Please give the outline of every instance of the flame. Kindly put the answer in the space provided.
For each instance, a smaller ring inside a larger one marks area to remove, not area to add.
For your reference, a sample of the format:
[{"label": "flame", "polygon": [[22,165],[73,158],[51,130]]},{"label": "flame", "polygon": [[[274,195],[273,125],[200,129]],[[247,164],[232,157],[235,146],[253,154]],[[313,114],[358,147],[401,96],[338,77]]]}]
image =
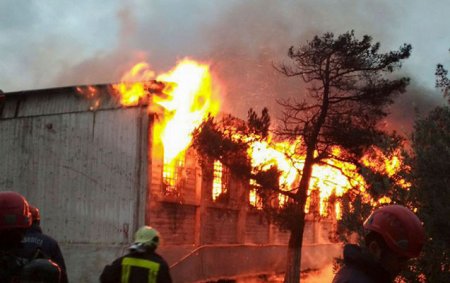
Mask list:
[{"label": "flame", "polygon": [[156,80],[160,81],[167,82],[166,87],[163,91],[166,97],[154,96],[153,101],[164,108],[164,118],[155,127],[155,132],[161,137],[164,147],[164,155],[165,163],[170,163],[177,155],[188,147],[192,139],[191,135],[193,131],[203,120],[209,114],[214,116],[218,113],[220,104],[217,98],[219,89],[214,87],[213,78],[209,70],[209,66],[205,64],[201,64],[189,59],[184,59],[174,69],[167,73],[159,75]]},{"label": "flame", "polygon": [[[341,216],[341,208],[338,202],[333,205],[329,202],[332,195],[339,197],[352,188],[359,188],[361,193],[365,193],[367,185],[363,177],[357,173],[355,165],[335,159],[327,159],[321,164],[315,164],[313,168],[305,211],[309,212],[312,202],[311,198],[318,197],[318,199],[313,202],[318,204],[319,215],[326,216],[333,213],[338,220]],[[248,153],[252,160],[252,167],[265,170],[275,165],[281,172],[279,183],[280,189],[288,191],[295,191],[297,186],[304,163],[304,156],[295,155],[295,145],[302,144],[299,142],[292,144],[285,142],[256,142],[251,145]],[[370,156],[368,155],[363,158],[364,164],[380,172],[384,172],[391,176],[395,174],[404,166],[398,152],[390,156],[384,156],[380,150],[374,150]],[[282,205],[289,199],[284,195],[280,195],[278,204]],[[333,150],[333,155],[338,157],[342,154],[340,148],[336,147]],[[377,203],[389,203],[391,200],[387,197],[382,197]],[[256,197],[254,192],[250,192],[250,199],[255,202]],[[397,184],[407,184],[404,180],[400,179]],[[319,192],[313,196],[312,191]]]},{"label": "flame", "polygon": [[263,170],[267,170],[272,166],[276,166],[281,172],[279,183],[280,188],[287,190],[292,189],[293,184],[297,177],[297,171],[295,165],[300,165],[295,163],[293,164],[291,160],[288,159],[286,153],[288,152],[292,152],[294,146],[287,142],[283,142],[271,145],[267,142],[255,142],[251,144],[248,152],[252,159],[252,167],[256,168],[257,167]]},{"label": "flame", "polygon": [[76,86],[76,91],[83,96],[87,98],[92,101],[89,110],[94,111],[99,107],[101,102],[99,96],[99,90],[94,86],[87,86],[83,87],[79,86],[77,88]]},{"label": "flame", "polygon": [[[193,130],[209,115],[215,116],[219,111],[220,104],[218,99],[220,91],[219,85],[213,78],[208,65],[200,63],[190,59],[182,59],[175,68],[166,73],[157,75],[146,62],[140,62],[134,66],[122,76],[121,83],[112,85],[119,97],[121,104],[125,106],[136,106],[144,99],[148,99],[150,112],[158,113],[154,126],[154,142],[163,144],[164,155],[164,167],[168,167],[163,173],[164,178],[169,180],[167,185],[174,188],[178,180],[178,175],[182,174],[178,167],[184,166],[183,160],[185,151],[191,143]],[[341,209],[338,202],[331,204],[329,199],[334,195],[338,197],[343,195],[346,191],[357,186],[363,194],[366,186],[364,179],[356,173],[356,169],[354,165],[334,159],[327,159],[323,163],[314,165],[308,193],[308,198],[305,210],[308,212],[312,203],[317,203],[320,214],[325,216],[330,213],[334,214],[339,218]],[[279,189],[296,192],[304,162],[304,157],[296,154],[296,147],[302,144],[300,140],[295,143],[287,142],[273,142],[269,140],[265,142],[253,142],[250,147],[248,153],[251,158],[253,167],[265,170],[275,165],[281,172],[279,183]],[[399,152],[394,153],[390,156],[384,156],[380,150],[374,149],[372,153],[364,157],[363,161],[365,165],[380,171],[388,172],[388,176],[393,176],[403,167]],[[97,89],[88,88],[77,90],[90,98],[97,99],[93,107],[98,107],[99,103]],[[216,177],[213,199],[218,197],[222,192],[222,175]],[[250,189],[249,202],[260,209],[261,205],[256,190]],[[282,205],[288,201],[288,197],[280,194],[278,203]],[[164,86],[154,93],[155,77],[157,82],[161,82]],[[411,185],[400,178],[397,183],[407,188]],[[340,148],[333,148],[333,156],[340,156]],[[388,197],[379,199],[379,203],[391,202]],[[219,164],[214,165],[219,172]],[[318,200],[310,201],[314,197],[318,197]],[[224,169],[220,163],[220,171]],[[249,184],[254,187],[256,183]]]},{"label": "flame", "polygon": [[216,200],[223,192],[223,187],[224,189],[222,178],[223,180],[223,166],[221,162],[219,161],[215,161],[213,167],[214,165],[214,170],[213,174],[214,180],[213,178],[212,198],[214,200]]},{"label": "flame", "polygon": [[134,106],[138,104],[141,98],[145,97],[148,93],[147,88],[151,82],[155,75],[155,72],[151,70],[149,64],[145,62],[140,62],[133,66],[130,71],[126,72],[121,79],[121,83],[112,85],[113,87],[120,96],[120,103],[125,106]]},{"label": "flame", "polygon": [[[387,156],[378,148],[372,148],[371,152],[365,156],[364,155],[363,161],[364,165],[371,168],[377,172],[385,172],[390,177],[392,177],[398,173],[400,169],[405,168],[403,169],[409,170],[410,168],[405,166],[402,161],[401,154],[400,150],[395,150],[394,152]],[[411,183],[408,182],[401,178],[396,180],[396,184],[405,189],[411,188]]]},{"label": "flame", "polygon": [[120,98],[120,103],[125,106],[135,106],[144,98],[149,96],[149,90],[155,82],[153,80],[156,76],[156,80],[163,83],[164,87],[161,93],[150,96],[151,102],[149,106],[150,111],[155,111],[155,105],[159,105],[162,109],[162,113],[155,122],[154,131],[156,140],[161,140],[164,148],[164,164],[171,164],[189,145],[192,139],[191,133],[202,121],[210,113],[213,117],[218,113],[220,104],[218,98],[218,94],[219,90],[213,82],[213,78],[208,65],[199,63],[193,60],[188,59],[184,59],[179,62],[175,68],[168,72],[157,76],[150,68],[149,64],[145,62],[140,62],[134,66],[122,76],[121,83],[113,85]]}]

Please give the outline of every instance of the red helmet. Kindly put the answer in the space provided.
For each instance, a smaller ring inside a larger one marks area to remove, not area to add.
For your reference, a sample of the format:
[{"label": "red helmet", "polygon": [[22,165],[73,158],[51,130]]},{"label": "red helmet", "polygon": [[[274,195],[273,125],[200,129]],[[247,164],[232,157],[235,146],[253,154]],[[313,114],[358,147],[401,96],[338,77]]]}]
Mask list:
[{"label": "red helmet", "polygon": [[389,248],[399,255],[409,258],[417,257],[421,251],[425,241],[425,232],[420,220],[414,213],[404,206],[398,205],[388,205],[377,209],[368,217],[364,223],[364,228],[368,230],[376,232],[382,236]]},{"label": "red helmet", "polygon": [[38,208],[32,205],[29,206],[29,207],[32,218],[33,223],[35,221],[40,221],[40,212]]},{"label": "red helmet", "polygon": [[29,205],[27,201],[23,196],[18,193],[10,191],[6,191],[4,192],[0,192],[0,230],[4,230],[18,228],[27,228],[31,226],[32,219],[31,218],[31,214],[29,210]]}]

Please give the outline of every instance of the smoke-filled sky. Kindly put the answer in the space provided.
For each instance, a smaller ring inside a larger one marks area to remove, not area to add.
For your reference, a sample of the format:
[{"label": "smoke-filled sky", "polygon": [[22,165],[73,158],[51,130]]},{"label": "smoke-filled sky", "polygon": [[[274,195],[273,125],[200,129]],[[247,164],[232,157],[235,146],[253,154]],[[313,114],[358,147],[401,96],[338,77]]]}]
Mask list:
[{"label": "smoke-filled sky", "polygon": [[353,29],[358,37],[367,34],[380,42],[383,50],[396,49],[404,43],[410,43],[413,47],[412,55],[404,64],[402,69],[412,80],[408,98],[398,104],[409,112],[397,111],[396,121],[409,118],[415,106],[441,104],[441,95],[434,87],[434,72],[437,62],[450,67],[450,16],[450,1],[396,0],[295,0],[278,1],[272,0],[127,0],[85,0],[81,1],[41,0],[0,0],[0,88],[5,92],[84,84],[112,83],[118,81],[122,73],[140,60],[146,60],[156,72],[166,72],[174,66],[178,60],[187,56],[197,60],[210,62],[212,70],[226,85],[224,110],[244,117],[248,108],[268,106],[275,108],[275,99],[300,93],[298,79],[283,77],[273,69],[273,64],[285,62],[288,48],[293,45],[300,46],[315,35],[330,31],[339,34]]}]

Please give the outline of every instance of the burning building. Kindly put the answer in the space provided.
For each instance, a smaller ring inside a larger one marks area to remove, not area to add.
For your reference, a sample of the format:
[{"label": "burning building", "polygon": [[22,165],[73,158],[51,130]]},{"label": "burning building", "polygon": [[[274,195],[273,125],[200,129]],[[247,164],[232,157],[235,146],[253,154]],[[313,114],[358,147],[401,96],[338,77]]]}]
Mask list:
[{"label": "burning building", "polygon": [[[155,78],[143,63],[137,66],[124,76],[139,76],[139,82],[104,85],[69,87],[6,93],[0,99],[0,155],[3,161],[0,165],[0,190],[17,190],[41,210],[43,229],[60,242],[66,261],[69,277],[74,282],[96,282],[103,267],[125,251],[132,241],[134,231],[143,224],[154,226],[163,236],[160,252],[168,261],[175,282],[195,282],[283,272],[288,234],[270,222],[258,208],[258,196],[251,190],[249,181],[238,178],[219,162],[201,163],[198,154],[190,145],[189,135],[208,113],[218,114],[220,103],[206,93],[214,92],[213,83],[203,67],[188,61],[182,68]],[[303,251],[303,268],[321,268],[339,253],[339,247],[328,240],[334,228],[333,216],[316,222],[314,205],[310,205],[311,209],[307,220]]]}]

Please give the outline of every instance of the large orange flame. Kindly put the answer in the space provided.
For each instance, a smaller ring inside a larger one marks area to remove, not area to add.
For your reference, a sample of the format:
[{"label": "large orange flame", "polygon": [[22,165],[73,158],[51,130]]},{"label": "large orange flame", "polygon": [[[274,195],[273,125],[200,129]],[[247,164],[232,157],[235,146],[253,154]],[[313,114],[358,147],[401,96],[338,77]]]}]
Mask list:
[{"label": "large orange flame", "polygon": [[157,80],[167,83],[165,90],[163,91],[168,97],[154,97],[154,102],[162,106],[165,110],[164,117],[156,127],[155,130],[161,137],[164,147],[164,158],[166,163],[170,162],[181,152],[187,148],[190,143],[192,138],[191,134],[196,127],[200,125],[203,120],[209,114],[215,116],[219,110],[218,91],[215,87],[208,65],[198,63],[192,60],[186,59],[177,64],[176,68],[167,73],[158,76]]},{"label": "large orange flame", "polygon": [[[208,114],[215,115],[218,113],[220,104],[218,98],[218,91],[217,84],[213,84],[213,79],[208,65],[199,63],[193,60],[187,59],[182,59],[174,69],[166,73],[156,76],[156,80],[162,82],[165,86],[161,94],[151,96],[149,108],[151,111],[155,111],[155,105],[161,106],[160,112],[154,126],[155,139],[162,140],[164,151],[164,163],[170,163],[182,152],[189,146],[192,138],[191,133],[202,121]],[[146,62],[139,62],[129,71],[123,75],[120,83],[113,86],[120,97],[120,103],[125,106],[133,106],[138,104],[141,99],[149,96],[148,88],[151,86],[156,74],[150,68]]]},{"label": "large orange flame", "polygon": [[121,83],[113,85],[113,87],[117,92],[120,96],[120,103],[125,106],[133,106],[138,104],[140,99],[148,95],[147,86],[155,76],[155,72],[151,70],[149,64],[145,62],[140,62],[132,67],[132,69],[124,74],[121,79]]},{"label": "large orange flame", "polygon": [[[171,71],[157,76],[150,68],[146,62],[140,62],[122,77],[121,83],[112,86],[120,96],[120,103],[125,106],[137,106],[142,99],[149,98],[149,111],[157,112],[158,116],[154,125],[154,141],[162,143],[164,151],[164,164],[174,164],[190,144],[193,130],[199,125],[208,114],[215,116],[219,111],[219,85],[214,81],[208,66],[189,59],[184,59]],[[364,179],[356,173],[354,165],[333,159],[328,159],[320,165],[314,165],[308,194],[309,198],[305,209],[309,210],[313,191],[318,191],[320,215],[326,215],[334,209],[329,206],[328,201],[332,195],[341,196],[348,190],[356,186],[364,193],[366,185]],[[267,169],[275,164],[281,172],[279,187],[283,190],[296,190],[305,158],[295,154],[295,147],[299,145],[286,142],[253,142],[250,147],[248,153],[252,160],[252,165],[256,168]],[[367,166],[388,172],[390,176],[396,173],[402,166],[399,154],[385,156],[379,151],[374,150],[372,154],[365,157],[364,162]],[[155,79],[165,84],[162,93],[152,95],[148,92]],[[257,203],[255,191],[250,191],[250,198],[253,203]],[[335,214],[339,217],[340,208],[338,202],[334,208]],[[287,201],[286,197],[280,195],[279,201],[281,205]],[[335,148],[333,154],[338,157],[340,153],[339,148]],[[95,93],[90,90],[86,90],[93,98]],[[403,181],[399,180],[406,188],[410,185]],[[174,175],[176,170],[172,168],[170,175]],[[385,197],[382,202],[390,202]],[[174,180],[176,176],[168,176]],[[215,189],[220,191],[220,185]],[[177,184],[170,183],[170,187]],[[220,194],[217,190],[216,196]]]},{"label": "large orange flame", "polygon": [[[366,184],[364,178],[357,173],[355,165],[335,159],[327,159],[321,164],[314,165],[308,193],[309,197],[305,208],[308,213],[311,202],[311,191],[318,191],[318,207],[320,215],[327,216],[331,211],[339,219],[341,208],[336,202],[334,208],[330,206],[329,200],[332,195],[337,197],[341,196],[351,188],[358,188],[363,194],[366,189]],[[271,166],[276,165],[281,172],[279,183],[280,188],[283,190],[295,191],[303,168],[304,160],[304,156],[299,156],[294,153],[295,147],[292,143],[282,142],[274,143],[256,142],[251,145],[249,153],[252,159],[252,166],[256,168],[267,169]],[[380,150],[374,149],[373,153],[364,157],[363,160],[364,164],[380,172],[384,172],[391,176],[397,173],[403,167],[399,152],[394,153],[392,156],[384,156]],[[342,151],[336,146],[333,150],[333,155],[339,157]],[[252,191],[250,197],[253,204],[256,204],[256,196],[254,191]],[[279,203],[282,205],[288,199],[280,194]],[[407,183],[400,179],[397,183],[408,187]],[[391,200],[386,197],[378,201],[385,203]]]}]

